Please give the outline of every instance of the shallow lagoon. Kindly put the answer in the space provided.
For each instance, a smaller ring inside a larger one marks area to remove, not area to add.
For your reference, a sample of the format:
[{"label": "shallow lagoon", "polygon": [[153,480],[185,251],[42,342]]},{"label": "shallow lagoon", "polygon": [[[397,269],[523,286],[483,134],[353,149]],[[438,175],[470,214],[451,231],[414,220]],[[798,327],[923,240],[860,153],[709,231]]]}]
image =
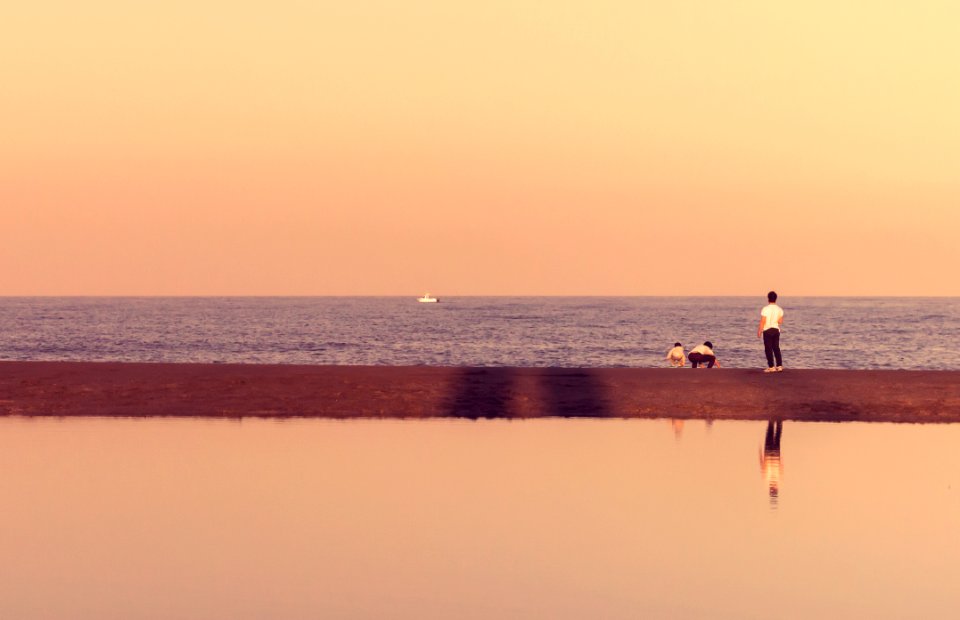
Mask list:
[{"label": "shallow lagoon", "polygon": [[780,431],[764,422],[551,419],[396,421],[0,418],[0,618],[134,619],[139,618],[666,618],[955,617],[960,607],[960,425],[823,424],[784,422]]}]

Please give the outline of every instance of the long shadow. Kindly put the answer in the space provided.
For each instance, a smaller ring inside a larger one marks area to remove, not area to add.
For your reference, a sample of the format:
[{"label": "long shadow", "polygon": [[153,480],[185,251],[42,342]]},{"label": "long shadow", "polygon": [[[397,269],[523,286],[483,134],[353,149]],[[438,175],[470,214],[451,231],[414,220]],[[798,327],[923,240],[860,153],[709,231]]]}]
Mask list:
[{"label": "long shadow", "polygon": [[505,367],[490,367],[486,368],[464,368],[459,380],[456,392],[446,413],[447,417],[458,417],[471,419],[486,418],[506,418],[513,417],[510,410],[511,392],[514,381],[515,370]]},{"label": "long shadow", "polygon": [[609,408],[603,397],[597,378],[590,369],[569,369],[556,368],[545,370],[541,377],[542,391],[546,400],[545,415],[565,417],[588,417],[593,418],[610,417]]}]

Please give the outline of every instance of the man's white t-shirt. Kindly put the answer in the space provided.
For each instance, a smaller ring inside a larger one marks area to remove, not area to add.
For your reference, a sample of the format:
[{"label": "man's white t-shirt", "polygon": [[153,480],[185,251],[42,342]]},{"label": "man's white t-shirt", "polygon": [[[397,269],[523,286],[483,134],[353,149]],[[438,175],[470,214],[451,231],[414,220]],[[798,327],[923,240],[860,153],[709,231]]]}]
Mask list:
[{"label": "man's white t-shirt", "polygon": [[783,310],[776,303],[771,303],[763,308],[761,311],[761,315],[764,321],[763,326],[763,331],[773,328],[780,329],[779,321],[783,316]]}]

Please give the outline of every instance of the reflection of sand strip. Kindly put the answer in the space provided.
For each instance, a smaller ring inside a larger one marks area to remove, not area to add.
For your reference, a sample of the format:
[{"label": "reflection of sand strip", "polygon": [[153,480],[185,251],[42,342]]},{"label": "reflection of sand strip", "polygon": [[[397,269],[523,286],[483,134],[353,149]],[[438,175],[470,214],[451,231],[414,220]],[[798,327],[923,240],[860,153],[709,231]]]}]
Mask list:
[{"label": "reflection of sand strip", "polygon": [[769,376],[755,370],[595,369],[400,367],[185,364],[135,364],[47,362],[4,362],[0,364],[0,413],[5,415],[208,416],[412,417],[451,416],[482,417],[533,417],[552,415],[596,417],[648,417],[734,419],[856,420],[910,422],[960,422],[960,371],[870,371],[794,370]]}]

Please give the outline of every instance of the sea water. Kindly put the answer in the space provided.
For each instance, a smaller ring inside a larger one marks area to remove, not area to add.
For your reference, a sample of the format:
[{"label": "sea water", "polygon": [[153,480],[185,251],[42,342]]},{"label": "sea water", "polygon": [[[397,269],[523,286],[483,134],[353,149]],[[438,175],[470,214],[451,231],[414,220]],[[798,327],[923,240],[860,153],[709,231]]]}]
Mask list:
[{"label": "sea water", "polygon": [[[287,363],[292,364],[620,367],[656,367],[676,340],[688,349],[709,339],[724,367],[765,366],[761,341],[755,336],[764,297],[532,297],[526,298],[470,297],[441,298],[440,304],[419,304],[411,297],[61,298],[0,298],[0,360],[82,360],[147,362]],[[782,298],[785,317],[781,342],[786,367],[800,368],[903,369],[960,369],[955,343],[960,341],[960,298]]]}]

